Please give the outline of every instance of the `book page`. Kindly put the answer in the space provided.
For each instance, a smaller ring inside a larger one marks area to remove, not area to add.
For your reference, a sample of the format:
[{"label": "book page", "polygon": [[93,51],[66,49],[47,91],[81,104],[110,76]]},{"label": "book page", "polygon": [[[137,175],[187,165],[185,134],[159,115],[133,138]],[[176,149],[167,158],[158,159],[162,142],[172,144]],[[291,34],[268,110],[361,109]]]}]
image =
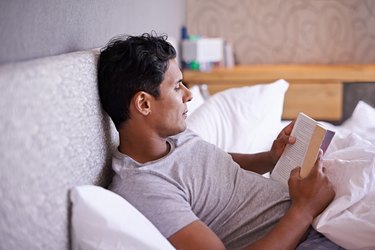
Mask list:
[{"label": "book page", "polygon": [[302,113],[299,113],[291,134],[293,136],[296,138],[296,142],[292,145],[288,144],[285,148],[283,153],[271,174],[271,178],[278,180],[287,185],[291,170],[298,166],[302,166],[303,160],[305,156],[313,133],[316,125],[317,124],[314,120]]}]

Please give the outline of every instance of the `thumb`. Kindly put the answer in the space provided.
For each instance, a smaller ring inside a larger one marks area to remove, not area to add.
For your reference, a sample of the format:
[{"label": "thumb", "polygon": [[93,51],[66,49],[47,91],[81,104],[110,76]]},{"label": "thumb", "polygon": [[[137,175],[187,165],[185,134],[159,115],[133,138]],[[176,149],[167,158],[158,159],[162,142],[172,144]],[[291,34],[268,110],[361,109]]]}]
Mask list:
[{"label": "thumb", "polygon": [[297,182],[301,179],[300,177],[300,173],[301,167],[297,167],[295,168],[290,172],[290,176],[288,180],[288,183],[289,189],[293,186],[295,186]]},{"label": "thumb", "polygon": [[300,178],[300,175],[301,167],[299,166],[295,168],[291,171],[290,176],[290,178]]}]

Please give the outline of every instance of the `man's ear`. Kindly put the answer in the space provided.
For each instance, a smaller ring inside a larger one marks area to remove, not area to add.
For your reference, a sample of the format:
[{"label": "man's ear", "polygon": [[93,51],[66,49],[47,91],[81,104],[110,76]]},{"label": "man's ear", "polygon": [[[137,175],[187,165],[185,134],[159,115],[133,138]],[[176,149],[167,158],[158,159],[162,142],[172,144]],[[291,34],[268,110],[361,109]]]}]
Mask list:
[{"label": "man's ear", "polygon": [[139,112],[143,115],[147,116],[151,111],[151,95],[143,91],[140,91],[134,95],[132,102],[133,102],[136,109]]}]

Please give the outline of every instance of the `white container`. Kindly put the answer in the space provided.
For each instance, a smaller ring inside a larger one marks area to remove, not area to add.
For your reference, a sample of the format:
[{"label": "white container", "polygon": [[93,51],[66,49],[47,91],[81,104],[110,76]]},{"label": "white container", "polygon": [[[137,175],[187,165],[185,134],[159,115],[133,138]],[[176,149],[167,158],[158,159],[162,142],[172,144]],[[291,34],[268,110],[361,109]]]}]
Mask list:
[{"label": "white container", "polygon": [[182,60],[186,62],[196,61],[200,63],[220,62],[223,58],[223,43],[224,45],[223,39],[219,38],[201,38],[195,41],[185,40],[182,41]]}]

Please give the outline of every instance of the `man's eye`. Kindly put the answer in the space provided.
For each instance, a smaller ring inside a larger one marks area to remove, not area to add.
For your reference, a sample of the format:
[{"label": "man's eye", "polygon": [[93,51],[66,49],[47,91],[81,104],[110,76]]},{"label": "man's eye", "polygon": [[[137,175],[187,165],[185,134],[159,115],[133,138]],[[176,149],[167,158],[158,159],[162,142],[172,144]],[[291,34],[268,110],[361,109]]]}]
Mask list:
[{"label": "man's eye", "polygon": [[177,83],[175,87],[176,90],[180,89],[181,85],[180,87],[180,83]]}]

